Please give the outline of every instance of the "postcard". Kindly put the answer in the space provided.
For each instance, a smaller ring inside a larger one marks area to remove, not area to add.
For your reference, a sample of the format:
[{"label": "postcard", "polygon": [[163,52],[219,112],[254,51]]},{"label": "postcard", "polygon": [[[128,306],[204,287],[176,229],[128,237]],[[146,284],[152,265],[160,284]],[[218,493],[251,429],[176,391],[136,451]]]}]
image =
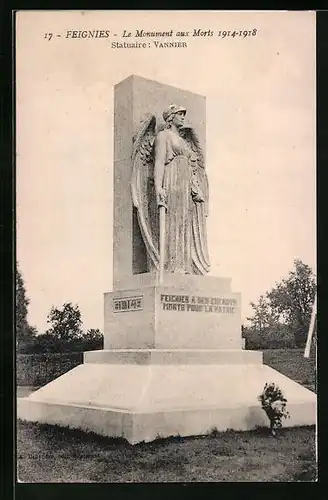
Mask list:
[{"label": "postcard", "polygon": [[17,479],[24,483],[237,482],[316,481],[316,13],[310,11],[48,10],[20,10],[15,14],[16,176],[17,450]]}]

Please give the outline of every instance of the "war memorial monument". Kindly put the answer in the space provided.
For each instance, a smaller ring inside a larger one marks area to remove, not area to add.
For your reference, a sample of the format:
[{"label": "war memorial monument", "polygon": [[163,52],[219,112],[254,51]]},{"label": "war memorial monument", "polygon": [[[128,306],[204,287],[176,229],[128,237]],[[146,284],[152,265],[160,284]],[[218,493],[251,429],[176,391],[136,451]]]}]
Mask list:
[{"label": "war memorial monument", "polygon": [[125,438],[132,444],[160,437],[198,435],[230,429],[247,430],[270,425],[257,399],[267,381],[278,384],[287,398],[290,417],[285,426],[312,425],[316,423],[316,395],[312,392],[267,366],[263,365],[261,352],[243,350],[241,333],[241,294],[231,291],[231,278],[210,276],[211,260],[208,249],[206,224],[209,213],[209,197],[215,195],[217,187],[209,184],[206,169],[206,97],[136,76],[130,76],[114,87],[114,176],[113,291],[104,294],[104,350],[84,352],[84,362],[27,397],[18,399],[17,416],[22,419],[77,428],[108,436]]}]

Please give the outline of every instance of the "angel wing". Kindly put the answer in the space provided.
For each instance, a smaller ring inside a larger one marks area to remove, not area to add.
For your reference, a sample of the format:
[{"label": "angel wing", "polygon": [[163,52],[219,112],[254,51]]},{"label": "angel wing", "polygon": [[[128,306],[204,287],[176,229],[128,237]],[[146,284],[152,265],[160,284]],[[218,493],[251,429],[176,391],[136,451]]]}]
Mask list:
[{"label": "angel wing", "polygon": [[184,126],[186,127],[182,127],[182,134],[184,139],[188,144],[190,148],[194,153],[196,161],[194,162],[196,169],[197,180],[200,186],[203,195],[205,199],[205,211],[206,217],[208,214],[208,207],[209,191],[208,180],[206,172],[205,167],[204,157],[201,145],[197,135],[192,127]]},{"label": "angel wing", "polygon": [[158,211],[156,201],[154,185],[154,163],[153,148],[156,130],[156,119],[154,115],[150,115],[142,121],[134,137],[133,141],[132,162],[133,166],[132,170],[131,191],[133,204],[137,211],[138,220],[140,229],[146,249],[148,258],[152,266],[159,270],[158,231]]},{"label": "angel wing", "polygon": [[205,274],[209,272],[210,268],[210,262],[207,242],[206,225],[206,219],[208,215],[209,189],[208,178],[206,172],[203,152],[197,135],[192,127],[183,127],[182,133],[184,138],[195,155],[195,173],[200,190],[204,198],[204,203],[195,203],[193,212],[192,229],[193,238],[192,255],[193,267],[195,274]]},{"label": "angel wing", "polygon": [[204,157],[201,145],[198,137],[194,129],[190,126],[183,126],[180,130],[184,138],[189,145],[189,146],[195,154],[197,157],[198,166],[199,168],[203,168],[205,167],[204,162]]}]

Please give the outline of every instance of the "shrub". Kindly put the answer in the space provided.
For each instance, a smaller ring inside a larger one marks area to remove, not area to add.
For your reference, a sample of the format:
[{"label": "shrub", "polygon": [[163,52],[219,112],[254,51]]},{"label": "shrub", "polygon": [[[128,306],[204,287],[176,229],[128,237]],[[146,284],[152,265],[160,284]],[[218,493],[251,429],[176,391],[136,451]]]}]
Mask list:
[{"label": "shrub", "polygon": [[69,353],[23,354],[18,354],[16,360],[16,382],[18,386],[42,386],[50,382],[61,375],[67,372],[79,364],[83,363],[83,352],[77,352],[75,353]]},{"label": "shrub", "polygon": [[290,328],[285,325],[280,324],[272,327],[266,328],[261,331],[256,330],[255,328],[245,327],[243,331],[243,336],[245,339],[246,346],[245,348],[250,350],[273,349],[290,349],[296,347],[295,342],[294,335]]}]

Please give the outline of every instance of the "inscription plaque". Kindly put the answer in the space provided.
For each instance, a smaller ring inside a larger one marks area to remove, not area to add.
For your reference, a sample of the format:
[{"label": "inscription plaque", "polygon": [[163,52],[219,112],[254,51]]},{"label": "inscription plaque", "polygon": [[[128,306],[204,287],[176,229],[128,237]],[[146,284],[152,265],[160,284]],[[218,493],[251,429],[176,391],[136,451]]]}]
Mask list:
[{"label": "inscription plaque", "polygon": [[161,301],[163,310],[195,312],[210,312],[224,314],[234,314],[237,303],[236,299],[233,299],[221,297],[207,297],[201,296],[179,295],[173,295],[161,294]]},{"label": "inscription plaque", "polygon": [[113,298],[113,312],[117,313],[122,312],[124,312],[139,311],[143,309],[143,296],[136,296],[132,297],[125,297]]}]

